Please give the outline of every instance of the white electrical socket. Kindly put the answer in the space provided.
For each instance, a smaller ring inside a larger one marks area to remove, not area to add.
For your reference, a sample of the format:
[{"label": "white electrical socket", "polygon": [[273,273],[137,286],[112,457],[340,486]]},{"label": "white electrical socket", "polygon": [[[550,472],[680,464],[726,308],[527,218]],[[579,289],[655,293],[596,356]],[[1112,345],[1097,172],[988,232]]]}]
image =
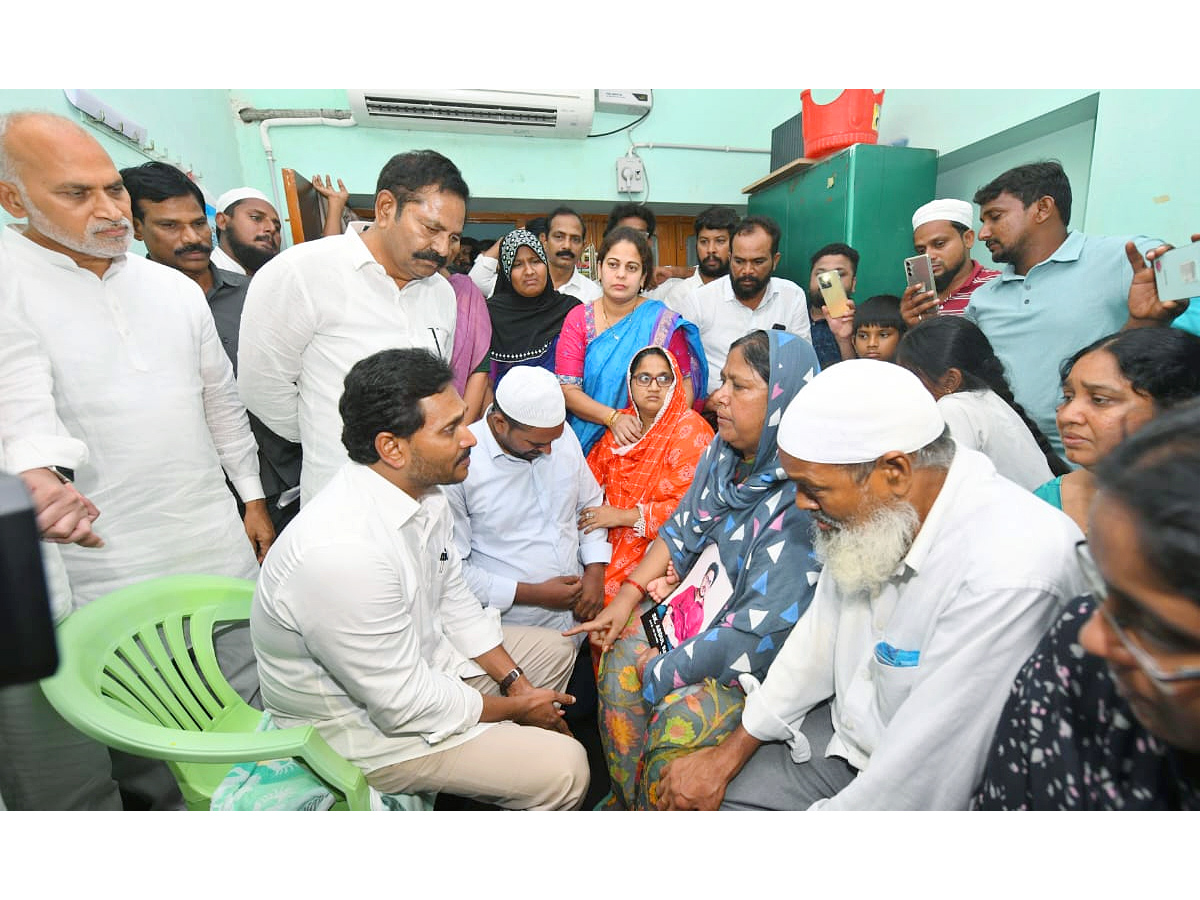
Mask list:
[{"label": "white electrical socket", "polygon": [[644,171],[643,162],[637,155],[631,153],[616,160],[617,176],[617,192],[622,193],[640,193],[645,191]]}]

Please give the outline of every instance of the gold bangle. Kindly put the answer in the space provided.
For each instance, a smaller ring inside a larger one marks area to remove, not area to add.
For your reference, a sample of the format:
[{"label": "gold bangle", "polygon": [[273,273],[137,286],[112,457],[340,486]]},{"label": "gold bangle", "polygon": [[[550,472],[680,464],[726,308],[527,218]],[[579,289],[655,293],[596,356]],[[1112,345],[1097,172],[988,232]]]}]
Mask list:
[{"label": "gold bangle", "polygon": [[606,422],[606,428],[611,429],[613,424],[620,413],[615,408],[612,413],[608,418]]}]

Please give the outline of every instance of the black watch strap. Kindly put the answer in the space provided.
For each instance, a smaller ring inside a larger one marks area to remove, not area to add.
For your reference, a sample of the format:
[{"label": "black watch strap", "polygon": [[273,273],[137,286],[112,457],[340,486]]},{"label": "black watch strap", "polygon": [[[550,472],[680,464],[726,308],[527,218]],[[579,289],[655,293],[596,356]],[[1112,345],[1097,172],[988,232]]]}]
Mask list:
[{"label": "black watch strap", "polygon": [[523,670],[519,667],[514,667],[504,678],[499,684],[499,690],[502,696],[507,696],[510,688],[518,679],[524,675]]}]

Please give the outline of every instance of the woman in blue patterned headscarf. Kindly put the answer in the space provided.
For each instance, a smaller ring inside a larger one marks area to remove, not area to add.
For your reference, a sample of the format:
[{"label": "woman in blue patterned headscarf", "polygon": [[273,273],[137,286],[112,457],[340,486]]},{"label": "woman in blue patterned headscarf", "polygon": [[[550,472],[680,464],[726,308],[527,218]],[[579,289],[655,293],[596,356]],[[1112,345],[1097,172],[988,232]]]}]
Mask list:
[{"label": "woman in blue patterned headscarf", "polygon": [[[745,696],[736,679],[743,673],[762,679],[788,633],[810,604],[818,566],[812,557],[809,513],[795,507],[795,488],[780,467],[775,433],[783,410],[820,367],[810,343],[789,333],[775,330],[753,332],[732,344],[720,388],[713,393],[719,432],[698,464],[694,483],[643,559],[605,610],[579,628],[605,649],[600,666],[601,735],[613,783],[612,808],[655,808],[660,770],[674,757],[717,742],[739,724]],[[698,632],[662,654],[648,644],[640,617],[657,603],[645,595],[648,584],[660,598],[678,579],[663,576],[669,567],[684,576],[712,544],[733,592]]]}]

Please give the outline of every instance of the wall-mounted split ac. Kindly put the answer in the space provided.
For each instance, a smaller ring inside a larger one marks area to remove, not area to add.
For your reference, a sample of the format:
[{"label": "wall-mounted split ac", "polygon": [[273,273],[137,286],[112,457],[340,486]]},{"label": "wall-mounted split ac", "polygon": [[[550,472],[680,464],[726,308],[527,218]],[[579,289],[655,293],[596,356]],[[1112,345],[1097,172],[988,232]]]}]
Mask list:
[{"label": "wall-mounted split ac", "polygon": [[594,89],[540,91],[456,89],[365,90],[347,91],[353,118],[360,126],[529,137],[582,138],[590,132],[595,106]]}]

